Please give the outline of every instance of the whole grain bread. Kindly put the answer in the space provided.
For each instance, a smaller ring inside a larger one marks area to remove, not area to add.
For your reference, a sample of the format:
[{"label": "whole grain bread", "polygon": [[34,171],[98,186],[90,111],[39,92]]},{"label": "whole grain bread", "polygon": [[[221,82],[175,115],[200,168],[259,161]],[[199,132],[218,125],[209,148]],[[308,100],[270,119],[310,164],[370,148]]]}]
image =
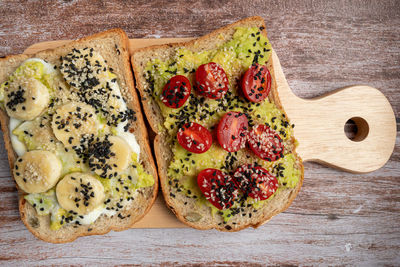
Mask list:
[{"label": "whole grain bread", "polygon": [[[300,170],[301,177],[295,188],[285,188],[275,193],[273,198],[269,200],[267,205],[258,210],[248,207],[243,208],[245,216],[239,218],[231,219],[228,223],[224,223],[221,218],[212,214],[209,207],[205,205],[198,205],[193,198],[188,198],[183,194],[178,193],[168,184],[169,178],[167,174],[168,167],[173,157],[171,146],[171,140],[165,132],[158,127],[163,124],[164,120],[158,104],[153,98],[149,89],[150,85],[145,77],[145,69],[148,62],[153,59],[158,59],[165,61],[171,58],[176,52],[176,48],[185,48],[195,52],[214,49],[231,39],[237,27],[259,27],[263,35],[267,35],[264,20],[260,17],[250,17],[219,29],[209,34],[194,40],[187,42],[153,46],[140,49],[133,51],[131,61],[136,82],[136,87],[140,93],[145,113],[151,127],[156,134],[154,142],[154,147],[162,191],[167,205],[182,222],[194,228],[201,229],[216,229],[222,231],[237,231],[250,226],[255,228],[266,222],[277,214],[287,209],[298,193],[301,187],[304,177],[304,171],[302,161],[295,151],[295,141],[294,137],[289,140],[287,145],[291,147],[291,151],[296,157],[296,168]],[[267,64],[272,76],[272,86],[269,98],[280,110],[284,112],[280,102],[275,80],[272,58],[271,56]]]},{"label": "whole grain bread", "polygon": [[[113,29],[71,42],[63,46],[53,49],[42,51],[32,55],[15,55],[0,59],[0,83],[3,83],[15,70],[23,61],[31,57],[40,58],[50,63],[57,65],[61,64],[60,57],[68,53],[74,48],[78,49],[86,47],[92,47],[107,60],[108,66],[112,68],[117,77],[118,82],[120,86],[122,95],[127,102],[128,107],[135,112],[136,120],[131,120],[131,127],[130,131],[133,131],[141,150],[140,155],[140,161],[144,166],[145,171],[152,175],[155,181],[154,186],[139,189],[139,193],[135,199],[120,212],[122,216],[116,216],[108,217],[102,214],[92,225],[84,225],[78,226],[70,225],[66,225],[55,231],[50,229],[50,215],[46,216],[38,216],[35,209],[24,198],[24,192],[19,189],[19,207],[21,218],[28,229],[38,238],[48,242],[57,243],[61,243],[70,242],[81,236],[105,234],[111,230],[120,231],[130,228],[136,222],[142,218],[150,209],[157,195],[158,189],[158,184],[157,173],[149,145],[148,135],[144,122],[139,101],[135,89],[129,59],[128,40],[126,33],[120,29]],[[11,171],[17,156],[13,149],[10,139],[9,124],[9,118],[3,110],[0,110],[0,120]]]}]

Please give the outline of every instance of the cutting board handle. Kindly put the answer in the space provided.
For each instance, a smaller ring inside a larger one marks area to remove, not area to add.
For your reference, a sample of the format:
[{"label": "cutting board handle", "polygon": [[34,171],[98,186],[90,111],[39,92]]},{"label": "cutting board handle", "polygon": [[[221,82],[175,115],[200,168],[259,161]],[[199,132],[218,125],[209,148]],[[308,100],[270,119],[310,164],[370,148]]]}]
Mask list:
[{"label": "cutting board handle", "polygon": [[[393,110],[388,100],[378,89],[363,85],[352,86],[336,90],[322,96],[311,99],[302,99],[293,94],[284,75],[277,54],[273,52],[273,60],[275,75],[281,102],[291,122],[295,124],[294,133],[299,142],[298,152],[304,161],[315,161],[329,166],[356,173],[364,173],[376,170],[383,166],[389,159],[393,151],[396,138],[396,122]],[[351,141],[345,134],[344,127],[349,118],[354,121],[358,129],[355,136]]]}]

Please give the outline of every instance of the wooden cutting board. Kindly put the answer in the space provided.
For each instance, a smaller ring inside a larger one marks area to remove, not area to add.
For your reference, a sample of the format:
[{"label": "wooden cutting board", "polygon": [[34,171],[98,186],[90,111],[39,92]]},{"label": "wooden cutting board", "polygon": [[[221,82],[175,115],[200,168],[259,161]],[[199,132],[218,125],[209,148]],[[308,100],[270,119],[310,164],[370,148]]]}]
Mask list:
[{"label": "wooden cutting board", "polygon": [[[371,172],[380,168],[387,162],[393,151],[396,138],[396,123],[393,110],[387,98],[377,89],[364,85],[352,86],[335,90],[325,95],[311,99],[302,99],[293,94],[284,75],[277,55],[274,50],[272,54],[278,91],[283,107],[291,121],[295,125],[294,134],[299,143],[297,150],[304,161],[312,161],[350,172],[359,173]],[[170,228],[185,227],[165,205],[160,193],[157,199],[149,213],[139,222],[135,224],[133,228]],[[192,38],[170,38],[166,39],[130,39],[130,51],[147,46],[190,40]],[[68,40],[60,40],[35,44],[27,48],[23,53],[32,54],[45,49],[54,48],[69,42]],[[354,138],[350,140],[345,134],[344,127],[349,118],[354,121],[358,130]]]}]

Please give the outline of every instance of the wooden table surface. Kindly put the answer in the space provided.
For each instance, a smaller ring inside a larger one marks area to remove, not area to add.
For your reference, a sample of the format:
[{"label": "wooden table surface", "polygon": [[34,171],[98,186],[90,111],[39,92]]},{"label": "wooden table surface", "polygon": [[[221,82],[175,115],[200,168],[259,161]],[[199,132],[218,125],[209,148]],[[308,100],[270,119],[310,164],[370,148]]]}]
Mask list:
[{"label": "wooden table surface", "polygon": [[[336,170],[313,163],[305,163],[305,180],[302,190],[290,208],[257,230],[249,229],[236,233],[222,233],[215,231],[200,231],[192,229],[133,229],[122,232],[112,232],[106,235],[80,238],[73,243],[57,245],[45,243],[34,238],[20,221],[17,205],[17,193],[10,173],[3,141],[0,142],[0,264],[16,266],[27,264],[40,265],[59,264],[106,265],[138,264],[151,265],[261,265],[400,265],[400,138],[397,134],[396,146],[392,156],[384,167],[372,173],[356,175]],[[388,98],[394,109],[399,130],[400,117],[400,1],[314,1],[310,2],[286,1],[184,1],[180,2],[146,1],[127,2],[123,1],[85,1],[40,1],[0,1],[0,56],[21,53],[30,45],[43,41],[77,38],[114,27],[121,27],[133,38],[193,37],[198,36],[247,16],[258,15],[265,19],[270,40],[279,57],[290,86],[297,95],[306,98],[314,97],[344,86],[356,84],[366,84],[380,89]]]}]

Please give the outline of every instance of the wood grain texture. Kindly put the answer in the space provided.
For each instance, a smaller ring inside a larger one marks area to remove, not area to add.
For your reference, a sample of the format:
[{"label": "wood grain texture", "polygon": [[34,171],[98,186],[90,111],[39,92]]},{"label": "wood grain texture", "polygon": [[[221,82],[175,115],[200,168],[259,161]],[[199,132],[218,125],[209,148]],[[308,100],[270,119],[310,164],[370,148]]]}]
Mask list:
[{"label": "wood grain texture", "polygon": [[[20,221],[17,206],[17,195],[14,183],[11,178],[3,142],[0,147],[0,261],[5,265],[95,264],[100,265],[142,264],[187,265],[201,264],[208,265],[353,265],[399,265],[400,258],[400,138],[398,133],[395,150],[387,164],[379,170],[368,174],[350,174],[312,163],[305,163],[305,181],[301,192],[290,208],[257,230],[250,229],[237,233],[221,233],[214,231],[198,231],[191,229],[136,229],[94,237],[82,238],[71,244],[57,245],[47,244],[37,240],[28,232]],[[122,27],[131,38],[178,37],[189,37],[198,36],[234,21],[252,15],[259,15],[265,18],[270,40],[280,59],[285,74],[291,88],[298,96],[308,98],[318,96],[337,88],[355,84],[366,84],[380,89],[390,101],[398,119],[400,107],[400,9],[398,1],[318,1],[302,2],[291,0],[287,1],[185,1],[179,2],[145,1],[127,2],[123,1],[85,2],[72,1],[24,2],[0,1],[0,55],[22,53],[26,47],[36,42],[75,38],[114,27]]]}]

